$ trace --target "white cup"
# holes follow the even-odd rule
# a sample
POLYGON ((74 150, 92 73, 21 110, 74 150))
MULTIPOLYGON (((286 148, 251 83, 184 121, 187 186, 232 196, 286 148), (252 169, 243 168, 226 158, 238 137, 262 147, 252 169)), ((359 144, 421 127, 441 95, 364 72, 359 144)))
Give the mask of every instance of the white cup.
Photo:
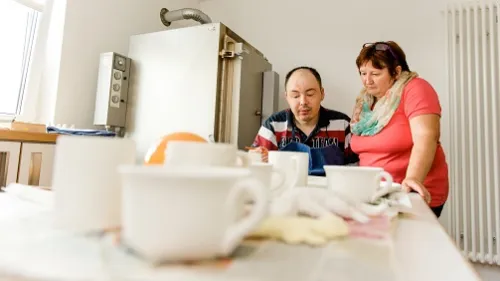
POLYGON ((268 198, 271 200, 279 194, 281 194, 282 190, 286 187, 286 172, 273 166, 272 164, 268 163, 252 163, 249 167, 253 177, 260 181, 264 184, 268 191, 268 198))
POLYGON ((134 141, 129 139, 88 136, 60 136, 57 140, 54 163, 52 189, 54 193, 54 202, 56 226, 78 232, 87 232, 98 231, 108 228, 121 227, 121 183, 117 169, 119 165, 135 163, 136 146, 134 141))
POLYGON ((304 187, 307 186, 308 171, 309 163, 309 157, 308 153, 302 152, 275 151, 269 151, 268 162, 272 164, 277 168, 286 172, 286 176, 287 180, 286 187, 290 188, 298 186, 304 187))
POLYGON ((267 214, 268 208, 268 200, 264 185, 260 181, 250 178, 251 174, 250 170, 245 168, 170 166, 123 166, 119 169, 123 183, 123 221, 122 236, 125 244, 147 260, 156 263, 169 261, 200 260, 230 255, 248 233, 258 226, 267 214), (243 201, 239 199, 247 194, 252 195, 254 204, 248 216, 238 219, 239 212, 244 209, 243 201))
POLYGON ((167 147, 165 153, 165 164, 207 166, 216 166, 233 167, 237 166, 248 167, 250 161, 247 152, 238 150, 235 145, 224 143, 207 143, 183 141, 172 141, 167 144, 167 147))
POLYGON ((324 167, 327 179, 327 187, 333 191, 354 203, 363 203, 370 202, 381 195, 386 193, 392 186, 393 179, 392 176, 381 168, 375 167, 336 166, 332 165, 325 165, 324 167), (381 185, 381 181, 382 177, 385 181, 385 185, 381 185))

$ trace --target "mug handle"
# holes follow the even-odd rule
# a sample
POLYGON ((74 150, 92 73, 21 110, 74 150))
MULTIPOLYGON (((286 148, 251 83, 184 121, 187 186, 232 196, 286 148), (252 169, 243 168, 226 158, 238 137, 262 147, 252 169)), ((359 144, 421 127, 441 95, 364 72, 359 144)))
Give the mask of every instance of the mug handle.
MULTIPOLYGON (((277 195, 283 193, 284 191, 283 189, 287 187, 285 186, 286 180, 286 172, 282 169, 280 169, 273 167, 272 173, 275 174, 277 174, 279 178, 279 182, 275 185, 272 186, 271 189, 272 194, 276 193, 277 195)), ((268 198, 272 200, 274 198, 268 198)))
POLYGON ((237 153, 237 160, 238 158, 241 162, 241 164, 238 163, 237 165, 243 167, 248 167, 250 165, 251 161, 250 157, 249 157, 247 152, 238 150, 237 153))
POLYGON ((222 255, 227 256, 233 251, 249 232, 256 228, 267 215, 268 213, 268 197, 265 186, 258 180, 251 178, 245 178, 245 179, 238 181, 231 189, 228 197, 226 201, 226 208, 227 212, 232 213, 236 212, 240 202, 238 199, 242 194, 240 193, 249 193, 253 198, 254 203, 248 216, 245 217, 228 228, 225 233, 222 248, 222 255))
POLYGON ((372 201, 377 199, 391 192, 391 191, 393 180, 392 176, 387 172, 385 171, 381 171, 377 176, 376 181, 379 182, 383 177, 385 180, 385 185, 383 186, 378 186, 374 195, 372 198, 372 201))

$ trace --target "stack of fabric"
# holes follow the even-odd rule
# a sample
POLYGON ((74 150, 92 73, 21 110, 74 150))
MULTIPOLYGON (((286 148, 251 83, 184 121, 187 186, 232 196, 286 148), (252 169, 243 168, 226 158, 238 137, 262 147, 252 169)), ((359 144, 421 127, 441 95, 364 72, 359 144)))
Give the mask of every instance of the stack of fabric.
POLYGON ((79 129, 65 128, 61 128, 54 126, 48 126, 47 129, 47 133, 51 133, 65 135, 69 135, 90 136, 94 136, 111 137, 115 137, 116 133, 111 131, 101 130, 79 129))
POLYGON ((296 187, 274 199, 270 206, 270 216, 248 237, 259 237, 275 239, 290 244, 307 244, 316 246, 325 244, 331 240, 349 237, 376 239, 386 239, 390 237, 394 219, 401 212, 411 208, 411 203, 408 194, 400 189, 396 188, 368 203, 354 204, 325 188, 317 187, 296 187))

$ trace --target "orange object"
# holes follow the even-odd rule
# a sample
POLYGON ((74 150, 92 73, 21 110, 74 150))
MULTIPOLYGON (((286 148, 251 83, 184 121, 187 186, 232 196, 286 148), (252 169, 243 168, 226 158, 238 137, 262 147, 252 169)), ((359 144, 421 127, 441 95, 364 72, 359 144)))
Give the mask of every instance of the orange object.
POLYGON ((200 136, 199 135, 187 132, 176 132, 162 137, 161 139, 150 148, 146 154, 144 164, 149 165, 162 165, 165 160, 165 151, 167 147, 168 142, 173 141, 183 141, 198 142, 202 142, 207 143, 208 141, 200 136))

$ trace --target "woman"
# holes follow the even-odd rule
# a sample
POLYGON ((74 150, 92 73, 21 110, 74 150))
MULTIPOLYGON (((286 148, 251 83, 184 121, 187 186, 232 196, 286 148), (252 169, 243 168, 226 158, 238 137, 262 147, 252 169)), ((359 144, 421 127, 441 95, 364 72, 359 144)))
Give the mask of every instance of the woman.
POLYGON ((365 44, 356 60, 361 80, 364 86, 357 100, 351 124, 351 130, 352 134, 351 145, 352 150, 359 155, 360 160, 359 165, 381 167, 392 175, 395 182, 400 182, 405 190, 418 192, 430 206, 435 215, 439 217, 448 196, 449 185, 447 163, 443 149, 439 141, 440 135, 440 123, 441 109, 437 93, 430 84, 409 69, 404 51, 394 42, 390 41, 365 44))

